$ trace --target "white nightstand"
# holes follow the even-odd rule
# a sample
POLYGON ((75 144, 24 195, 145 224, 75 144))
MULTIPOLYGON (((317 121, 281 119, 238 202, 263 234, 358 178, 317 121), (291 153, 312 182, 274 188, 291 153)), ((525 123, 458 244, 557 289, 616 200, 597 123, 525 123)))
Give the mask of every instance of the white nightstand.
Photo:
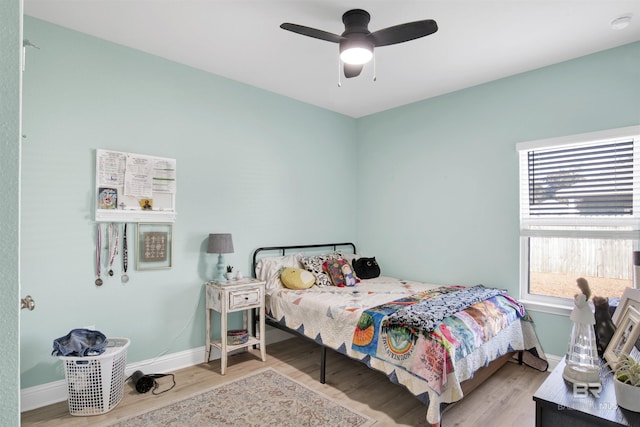
POLYGON ((221 350, 221 374, 224 375, 227 364, 227 354, 231 351, 242 348, 248 348, 254 345, 259 345, 262 362, 266 361, 264 302, 265 282, 250 278, 221 282, 211 281, 206 284, 206 336, 205 363, 209 362, 212 345, 221 350), (243 311, 243 321, 244 327, 250 335, 247 343, 236 345, 227 345, 227 313, 243 311), (211 340, 211 310, 219 312, 221 317, 220 332, 220 339, 211 340), (259 331, 257 335, 251 335, 251 330, 254 326, 249 324, 250 319, 249 312, 254 309, 258 309, 259 317, 259 331))

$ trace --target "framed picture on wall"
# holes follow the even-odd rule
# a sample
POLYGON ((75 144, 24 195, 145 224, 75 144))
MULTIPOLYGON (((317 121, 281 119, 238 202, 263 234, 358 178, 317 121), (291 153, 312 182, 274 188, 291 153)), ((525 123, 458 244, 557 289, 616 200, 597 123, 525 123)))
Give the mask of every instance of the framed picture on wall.
POLYGON ((137 270, 167 269, 172 267, 172 246, 173 240, 172 238, 173 224, 163 223, 138 223, 137 244, 138 251, 137 262, 137 270))

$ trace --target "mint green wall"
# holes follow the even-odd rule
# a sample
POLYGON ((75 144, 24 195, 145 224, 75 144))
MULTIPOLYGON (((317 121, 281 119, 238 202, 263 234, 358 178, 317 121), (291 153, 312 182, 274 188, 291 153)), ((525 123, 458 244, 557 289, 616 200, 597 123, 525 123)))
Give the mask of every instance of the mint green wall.
POLYGON ((0 201, 0 270, 2 274, 0 281, 0 323, 2 327, 0 342, 0 383, 2 387, 0 394, 0 425, 7 426, 19 425, 19 349, 18 345, 19 327, 19 233, 20 119, 20 95, 21 73, 20 59, 22 39, 22 15, 21 2, 17 0, 0 2, 0 16, 2 20, 0 27, 0 92, 0 179, 3 189, 2 203, 0 201))
MULTIPOLYGON (((514 295, 518 295, 519 243, 518 157, 515 148, 517 142, 640 124, 640 42, 621 47, 380 113, 359 120, 357 217, 359 246, 363 252, 377 256, 384 272, 435 283, 484 284, 506 288, 514 295)), ((566 317, 533 313, 544 351, 561 356, 566 349, 570 324, 566 317)))
MULTIPOLYGON (((261 245, 341 240, 355 240, 362 252, 378 256, 385 273, 439 283, 481 283, 504 287, 518 294, 518 199, 516 142, 638 124, 640 42, 360 119, 353 119, 27 17, 24 35, 42 48, 30 55, 24 83, 24 132, 27 136, 23 148, 22 275, 23 293, 31 293, 39 303, 32 316, 24 316, 21 334, 22 388, 64 378, 59 362, 50 355, 52 339, 75 327, 94 325, 109 335, 132 338, 129 363, 204 345, 204 313, 201 284, 211 276, 215 260, 204 251, 208 232, 232 232, 236 251, 226 260, 248 272, 252 250, 261 245), (178 219, 174 231, 174 267, 168 271, 130 271, 131 281, 124 285, 115 277, 96 289, 93 256, 95 239, 92 219, 95 148, 101 148, 176 158, 178 167, 178 219)), ((570 322, 562 317, 533 312, 545 351, 563 354, 570 322)))
POLYGON ((131 338, 128 362, 135 362, 204 345, 203 283, 212 276, 217 256, 205 254, 208 232, 232 232, 236 253, 225 256, 227 261, 249 275, 251 251, 260 246, 355 239, 355 210, 351 189, 355 180, 356 123, 353 119, 37 20, 25 16, 25 37, 41 48, 31 52, 24 78, 24 118, 22 236, 22 291, 33 295, 39 306, 22 320, 21 355, 22 388, 64 378, 61 363, 51 355, 52 340, 67 333, 70 329, 94 325, 107 335, 131 338), (129 271, 130 281, 124 286, 120 281, 120 262, 115 275, 98 288, 94 284, 95 226, 93 222, 95 157, 97 147, 177 159, 177 221, 174 228, 174 267, 167 271, 129 271))

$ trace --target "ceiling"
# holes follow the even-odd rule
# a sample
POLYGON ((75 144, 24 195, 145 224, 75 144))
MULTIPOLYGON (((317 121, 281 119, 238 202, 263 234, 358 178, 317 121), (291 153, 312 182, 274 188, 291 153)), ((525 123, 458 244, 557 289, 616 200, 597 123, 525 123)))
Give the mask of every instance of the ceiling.
MULTIPOLYGON (((447 0, 443 1, 415 0, 353 1, 281 0, 24 0, 24 14, 295 99, 356 118, 512 75, 640 40, 640 0, 447 0), (435 34, 401 44, 376 48, 375 53, 375 82, 372 63, 367 64, 359 77, 346 79, 338 73, 338 45, 296 34, 279 28, 280 23, 290 22, 338 34, 344 30, 341 18, 344 11, 360 7, 371 14, 370 31, 416 20, 434 19, 440 28, 435 34), (611 20, 623 15, 632 15, 630 26, 620 30, 612 29, 611 20)), ((44 49, 47 41, 30 40, 44 49)))

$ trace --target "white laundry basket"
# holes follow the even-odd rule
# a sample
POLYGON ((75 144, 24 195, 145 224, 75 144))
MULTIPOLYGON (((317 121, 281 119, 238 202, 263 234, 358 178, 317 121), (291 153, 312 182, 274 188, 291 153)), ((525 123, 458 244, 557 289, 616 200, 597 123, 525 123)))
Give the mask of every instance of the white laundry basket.
POLYGON ((65 373, 68 389, 68 399, 69 411, 71 415, 81 416, 102 414, 110 411, 118 404, 123 397, 127 351, 130 341, 126 338, 108 338, 108 344, 103 353, 96 356, 77 357, 59 356, 65 367, 65 373))

